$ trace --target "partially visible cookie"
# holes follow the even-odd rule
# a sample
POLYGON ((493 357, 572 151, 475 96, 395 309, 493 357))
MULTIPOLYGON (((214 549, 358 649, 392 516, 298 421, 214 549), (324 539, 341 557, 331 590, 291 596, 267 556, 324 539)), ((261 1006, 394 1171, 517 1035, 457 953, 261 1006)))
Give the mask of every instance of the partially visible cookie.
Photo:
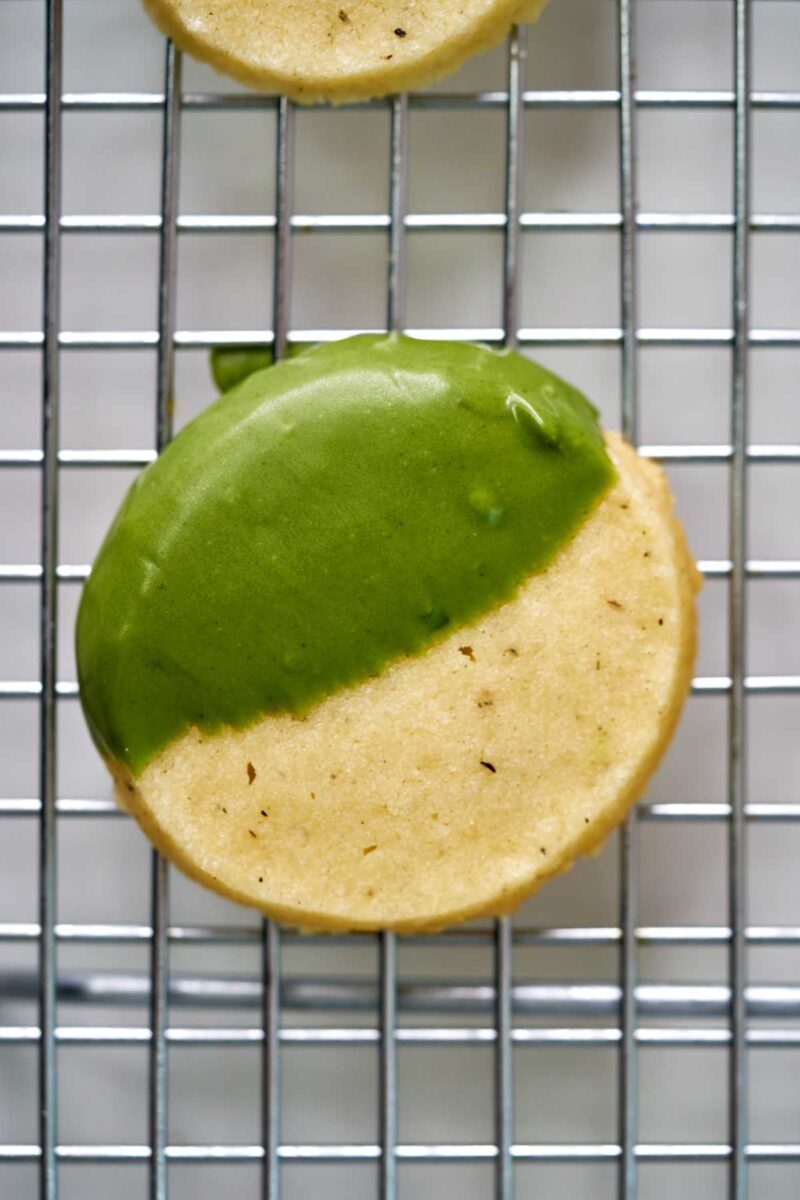
POLYGON ((530 577, 516 596, 470 626, 354 688, 329 696, 301 719, 289 714, 267 715, 249 728, 208 735, 193 729, 159 753, 136 779, 120 764, 114 765, 118 794, 156 846, 190 876, 224 894, 294 926, 324 930, 433 930, 467 918, 504 913, 601 842, 639 797, 670 739, 690 685, 695 649, 695 596, 699 583, 661 468, 640 458, 617 434, 606 439, 619 478, 576 534, 545 570, 530 577))
POLYGON ((547 0, 249 0, 143 0, 146 9, 159 28, 181 48, 255 89, 281 93, 300 103, 329 102, 338 104, 417 88, 456 69, 465 59, 500 42, 515 22, 534 20, 547 0))

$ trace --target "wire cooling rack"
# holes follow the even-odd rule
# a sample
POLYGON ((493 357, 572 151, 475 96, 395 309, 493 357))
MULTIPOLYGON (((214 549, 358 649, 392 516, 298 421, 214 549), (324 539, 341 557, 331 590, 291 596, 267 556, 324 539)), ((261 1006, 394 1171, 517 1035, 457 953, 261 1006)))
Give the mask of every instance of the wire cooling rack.
MULTIPOLYGON (((295 205, 297 110, 285 101, 232 90, 191 91, 183 86, 181 56, 168 44, 161 91, 65 91, 64 38, 78 0, 28 0, 42 11, 46 90, 0 94, 0 113, 44 120, 44 211, 0 216, 0 235, 37 234, 43 243, 42 325, 0 329, 0 351, 41 353, 42 445, 20 443, 0 450, 0 472, 39 472, 40 559, 0 563, 0 589, 38 589, 39 676, 0 682, 4 702, 38 709, 38 728, 24 726, 38 760, 38 786, 20 797, 12 770, 0 789, 0 818, 38 829, 38 915, 0 924, 0 1056, 18 1054, 0 1075, 0 1192, 4 1197, 119 1196, 218 1195, 223 1186, 262 1196, 497 1196, 673 1196, 778 1197, 800 1193, 800 1090, 792 1057, 788 1084, 770 1081, 786 1117, 781 1138, 769 1135, 770 1102, 747 1081, 752 1057, 800 1047, 800 982, 794 957, 780 983, 751 978, 747 951, 800 945, 796 891, 792 923, 754 925, 745 896, 752 865, 746 829, 781 828, 788 840, 800 817, 793 762, 787 749, 783 777, 788 797, 748 796, 746 712, 762 696, 789 702, 800 694, 797 607, 786 639, 785 672, 749 673, 746 593, 757 583, 800 579, 800 550, 756 559, 749 553, 748 480, 754 467, 774 473, 800 465, 800 444, 748 440, 748 370, 754 352, 800 347, 797 309, 769 327, 753 321, 748 266, 752 239, 800 232, 800 212, 756 211, 752 201, 752 114, 800 112, 800 91, 753 89, 753 13, 776 0, 713 0, 714 17, 730 25, 730 87, 658 88, 636 86, 636 0, 605 5, 616 42, 617 86, 531 90, 526 83, 526 30, 509 38, 500 89, 426 92, 357 108, 389 114, 386 212, 302 214, 295 205), (493 233, 502 252, 500 323, 440 328, 432 321, 409 332, 536 349, 605 348, 619 358, 612 399, 626 436, 669 466, 724 470, 729 491, 717 502, 726 524, 727 553, 700 561, 727 637, 723 671, 695 678, 694 696, 718 698, 725 731, 720 793, 699 783, 691 798, 645 799, 612 846, 615 919, 609 923, 532 923, 526 916, 428 938, 299 938, 220 904, 209 921, 176 920, 169 890, 184 887, 157 855, 148 868, 118 848, 108 877, 147 869, 151 883, 149 919, 67 923, 60 917, 57 873, 61 844, 81 822, 129 823, 106 797, 64 795, 59 772, 74 750, 60 715, 77 697, 59 643, 59 606, 69 608, 89 566, 64 559, 63 479, 73 472, 135 469, 150 461, 172 436, 175 361, 185 351, 246 342, 285 346, 343 336, 332 311, 330 328, 292 324, 293 255, 302 234, 373 234, 388 242, 383 310, 374 312, 373 328, 406 329, 410 234, 493 233), (160 212, 146 215, 65 212, 61 197, 64 118, 156 113, 160 118, 160 212), (178 203, 182 126, 190 113, 274 113, 274 213, 190 215, 178 203), (504 118, 504 208, 497 212, 411 211, 409 124, 416 114, 492 113, 504 118), (134 449, 65 449, 59 431, 62 360, 70 353, 143 351, 156 353, 155 444, 134 449), (636 149, 645 115, 722 113, 733 119, 731 204, 718 211, 644 211, 639 201, 636 149), (272 326, 232 329, 177 326, 178 246, 184 234, 266 234, 272 243, 272 326), (72 238, 101 234, 152 235, 158 242, 156 328, 70 330, 60 318, 65 251, 72 238), (562 110, 583 117, 606 112, 617 125, 618 204, 609 211, 526 206, 524 156, 526 122, 562 110), (522 324, 524 238, 590 232, 617 235, 618 320, 606 325, 522 324), (726 324, 641 324, 637 258, 644 236, 667 234, 728 235, 731 317, 726 324), (727 436, 642 444, 639 360, 648 347, 727 355, 727 436), (724 834, 725 853, 713 869, 725 879, 722 920, 643 923, 643 831, 658 826, 724 834), (138 1048, 146 1055, 137 1138, 64 1137, 62 1127, 74 1127, 74 1101, 64 1101, 71 1047, 83 1055, 138 1048), (727 1062, 727 1078, 712 1102, 715 1136, 653 1135, 643 1129, 648 1055, 708 1051, 727 1062), (246 1138, 176 1135, 169 1094, 183 1055, 212 1052, 194 1085, 209 1088, 236 1046, 254 1067, 256 1084, 248 1093, 259 1115, 246 1138), (519 1132, 548 1126, 546 1092, 529 1122, 527 1096, 538 1069, 555 1091, 556 1076, 537 1054, 586 1052, 610 1060, 596 1104, 610 1115, 604 1137, 580 1141, 566 1120, 560 1141, 519 1132), (367 1091, 365 1137, 296 1135, 287 1131, 288 1111, 314 1105, 314 1083, 283 1098, 294 1054, 333 1055, 328 1079, 344 1075, 365 1048, 371 1061, 354 1085, 367 1091), (460 1062, 483 1096, 483 1135, 446 1139, 404 1135, 402 1116, 422 1104, 441 1052, 460 1062), (222 948, 247 952, 248 973, 181 969, 180 954, 222 948), (657 979, 652 950, 698 948, 708 968, 657 979), (37 1078, 38 1102, 28 1138, 15 1138, 15 1113, 37 1078), (132 950, 124 969, 105 969, 102 949, 132 950), (565 950, 576 952, 559 978, 540 964, 565 950), (405 1074, 401 1057, 416 1048, 432 1065, 405 1074), (415 949, 430 966, 412 975, 400 967, 415 949), (125 1006, 142 1014, 134 1025, 115 1019, 125 1006), (590 977, 603 951, 606 978, 590 977), (293 954, 306 974, 283 968, 293 954), (702 1173, 676 1176, 681 1164, 702 1173)), ((126 1075, 114 1082, 97 1064, 89 1080, 104 1108, 125 1107, 126 1075)), ((16 842, 0 840, 2 875, 15 880, 16 842)), ((578 1110, 587 1076, 577 1070, 567 1106, 578 1110)), ((658 1057, 656 1090, 666 1088, 673 1066, 658 1057)), ((670 22, 685 21, 688 2, 668 0, 670 22)), ((797 125, 785 148, 788 172, 797 162, 797 125)), ((457 1081, 442 1104, 458 1111, 457 1081)), ((800 19, 788 27, 800 57, 800 19)), ((11 756, 17 725, 10 722, 5 752, 11 756)), ((792 524, 776 506, 768 521, 792 524)), ((335 1085, 324 1111, 337 1108, 335 1085)))

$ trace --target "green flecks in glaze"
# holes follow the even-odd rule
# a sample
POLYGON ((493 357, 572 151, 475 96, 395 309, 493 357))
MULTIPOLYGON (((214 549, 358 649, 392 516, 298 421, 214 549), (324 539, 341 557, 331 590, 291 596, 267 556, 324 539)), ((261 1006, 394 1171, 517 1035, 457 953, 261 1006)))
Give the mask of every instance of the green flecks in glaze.
POLYGON ((77 625, 77 654, 82 703, 100 751, 139 773, 158 752, 194 724, 205 731, 245 726, 267 712, 302 712, 327 695, 382 671, 391 661, 416 652, 508 599, 527 576, 543 568, 581 523, 614 477, 591 404, 576 390, 520 355, 462 344, 370 335, 319 346, 252 375, 196 418, 136 480, 111 527, 83 592, 77 625))

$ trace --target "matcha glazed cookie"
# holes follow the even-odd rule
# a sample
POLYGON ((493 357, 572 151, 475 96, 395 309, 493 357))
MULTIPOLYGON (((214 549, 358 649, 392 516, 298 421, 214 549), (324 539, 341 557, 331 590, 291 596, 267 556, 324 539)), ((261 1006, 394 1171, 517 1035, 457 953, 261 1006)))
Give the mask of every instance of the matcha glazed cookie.
POLYGON ((458 344, 369 335, 315 348, 252 375, 194 420, 136 481, 112 526, 84 590, 76 633, 81 700, 94 738, 115 777, 118 795, 156 846, 190 875, 224 894, 301 928, 431 930, 468 917, 503 913, 604 838, 637 799, 669 740, 690 684, 695 644, 694 596, 699 583, 662 472, 613 435, 602 438, 592 406, 570 386, 517 354, 458 344))
POLYGON ((456 69, 469 57, 501 42, 513 24, 536 18, 547 0, 312 0, 144 0, 144 6, 158 27, 182 49, 257 90, 280 92, 301 103, 327 101, 335 104, 385 95, 422 86, 456 69))

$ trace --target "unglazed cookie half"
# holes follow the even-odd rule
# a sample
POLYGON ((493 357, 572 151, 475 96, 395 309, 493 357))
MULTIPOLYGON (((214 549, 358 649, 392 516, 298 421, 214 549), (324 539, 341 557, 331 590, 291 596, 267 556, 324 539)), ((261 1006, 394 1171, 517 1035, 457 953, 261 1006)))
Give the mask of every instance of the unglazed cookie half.
POLYGON ((303 104, 323 101, 342 103, 408 90, 425 84, 456 69, 467 58, 500 42, 515 22, 534 20, 547 0, 251 0, 144 0, 145 8, 159 28, 187 52, 256 89, 282 93, 303 104))

